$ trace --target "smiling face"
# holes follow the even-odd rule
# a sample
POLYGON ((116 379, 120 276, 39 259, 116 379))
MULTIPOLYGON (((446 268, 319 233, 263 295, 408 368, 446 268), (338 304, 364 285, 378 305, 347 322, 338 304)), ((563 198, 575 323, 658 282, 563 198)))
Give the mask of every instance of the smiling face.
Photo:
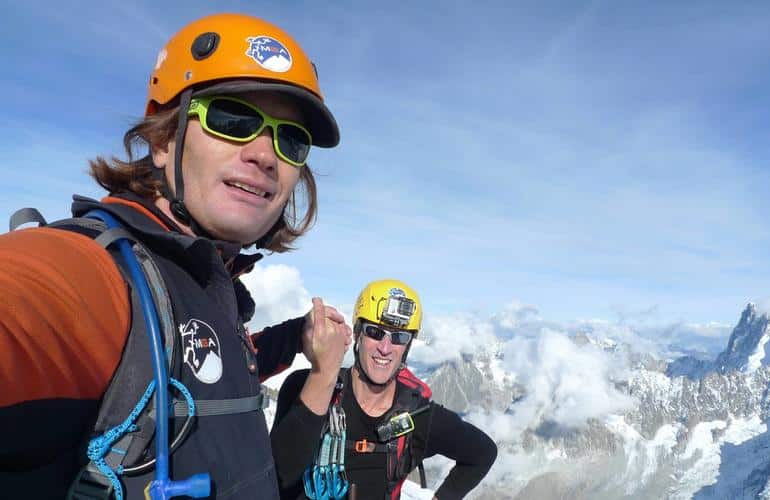
POLYGON ((392 343, 390 335, 386 335, 379 341, 372 338, 360 332, 358 342, 358 355, 360 365, 370 380, 376 384, 384 384, 392 380, 398 370, 400 369, 403 358, 408 345, 396 345, 392 343))
MULTIPOLYGON (((190 214, 205 230, 218 239, 246 244, 251 243, 263 237, 279 219, 299 179, 299 168, 286 163, 277 156, 273 146, 272 132, 268 126, 260 136, 247 143, 234 142, 211 135, 202 128, 199 121, 193 118, 189 122, 185 137, 182 165, 184 178, 184 202, 190 214)), ((278 93, 251 93, 237 96, 252 103, 272 117, 301 122, 301 114, 290 99, 278 93)), ((155 148, 152 154, 155 165, 164 169, 168 185, 175 186, 174 163, 175 142, 171 141, 165 149, 155 148)), ((158 205, 166 214, 173 217, 164 198, 159 198, 158 205)))

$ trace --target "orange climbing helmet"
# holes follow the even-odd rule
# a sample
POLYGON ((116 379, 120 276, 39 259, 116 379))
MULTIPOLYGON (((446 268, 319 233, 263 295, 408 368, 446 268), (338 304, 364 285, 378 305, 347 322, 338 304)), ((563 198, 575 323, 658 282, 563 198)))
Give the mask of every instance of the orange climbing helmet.
POLYGON ((335 119, 325 104, 320 90, 315 66, 295 40, 277 26, 255 17, 241 14, 224 13, 204 17, 185 26, 171 38, 159 53, 148 86, 146 116, 154 114, 159 107, 170 102, 186 89, 192 88, 195 96, 263 90, 283 92, 296 99, 305 118, 306 125, 313 137, 313 146, 334 147, 339 143, 339 132, 335 119))

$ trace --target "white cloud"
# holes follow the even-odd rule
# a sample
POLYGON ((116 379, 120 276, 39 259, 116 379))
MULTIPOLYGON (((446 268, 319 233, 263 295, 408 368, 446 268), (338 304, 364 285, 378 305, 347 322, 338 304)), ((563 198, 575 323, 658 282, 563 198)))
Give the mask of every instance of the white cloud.
POLYGON ((264 266, 256 265, 253 271, 244 276, 242 280, 254 299, 256 309, 252 320, 249 325, 253 331, 257 331, 265 327, 305 314, 312 306, 311 296, 305 288, 298 270, 292 267, 284 265, 276 265, 264 266))
POLYGON ((477 427, 484 430, 496 443, 513 443, 518 441, 523 429, 520 420, 520 416, 509 413, 487 413, 480 411, 473 411, 465 418, 470 422, 477 427))
POLYGON ((514 338, 505 344, 504 351, 504 365, 526 389, 527 395, 512 407, 519 429, 534 428, 544 422, 553 422, 561 426, 572 427, 581 426, 589 419, 624 410, 633 404, 633 399, 619 391, 612 383, 613 378, 622 377, 623 369, 614 358, 592 344, 579 346, 562 333, 545 329, 537 339, 514 338))
POLYGON ((409 355, 409 362, 433 366, 449 361, 460 361, 464 355, 472 355, 481 347, 493 344, 496 338, 492 324, 469 313, 458 313, 448 316, 439 316, 426 318, 420 338, 423 342, 415 343, 412 348, 409 355))
POLYGON ((526 305, 517 300, 512 300, 509 304, 505 306, 503 311, 499 314, 492 317, 498 321, 500 327, 512 329, 516 328, 527 322, 538 321, 542 321, 539 315, 538 309, 530 305, 526 305))
MULTIPOLYGON (((581 426, 589 419, 624 410, 632 404, 634 400, 617 390, 612 380, 623 380, 626 375, 626 357, 605 351, 598 345, 590 343, 580 346, 566 333, 568 329, 540 317, 535 307, 512 301, 501 312, 488 319, 466 312, 440 317, 430 317, 419 342, 414 345, 410 354, 410 362, 427 368, 447 362, 457 362, 482 350, 502 353, 501 367, 526 389, 527 396, 512 407, 513 415, 489 417, 496 420, 484 422, 483 429, 494 429, 496 439, 510 441, 524 430, 537 428, 541 423, 548 422, 569 427, 581 426)), ((616 339, 639 344, 639 336, 627 326, 595 321, 592 325, 604 335, 595 335, 596 340, 616 339)), ((654 350, 654 344, 648 342, 644 346, 654 350)), ((573 326, 568 327, 574 332, 580 331, 573 326)))
MULTIPOLYGON (((253 271, 241 278, 255 301, 255 313, 248 325, 252 332, 258 331, 265 327, 306 314, 312 306, 312 298, 310 294, 305 288, 298 269, 290 266, 280 264, 264 266, 256 265, 253 271)), ((298 354, 292 365, 283 372, 268 379, 264 384, 271 388, 278 390, 286 377, 295 370, 309 368, 310 364, 302 354, 298 354)), ((344 364, 348 365, 352 364, 352 348, 346 354, 344 364)))
POLYGON ((564 329, 571 334, 584 333, 598 339, 609 339, 628 346, 634 352, 648 354, 658 359, 671 360, 686 354, 694 355, 704 358, 714 357, 725 348, 732 326, 718 322, 699 323, 654 321, 646 317, 622 317, 615 321, 600 319, 585 319, 564 323, 564 329))
POLYGON ((733 326, 713 321, 704 324, 696 323, 689 323, 683 326, 698 336, 708 338, 716 338, 724 341, 732 328, 733 326))
MULTIPOLYGON (((669 329, 668 325, 653 327, 636 324, 632 324, 593 318, 595 319, 581 320, 567 323, 564 327, 570 334, 584 333, 596 339, 604 340, 608 339, 614 342, 629 345, 635 352, 647 353, 657 356, 666 349, 658 340, 658 331, 669 329), (649 332, 649 336, 642 334, 642 331, 649 332)), ((670 343, 671 337, 662 340, 670 343)))

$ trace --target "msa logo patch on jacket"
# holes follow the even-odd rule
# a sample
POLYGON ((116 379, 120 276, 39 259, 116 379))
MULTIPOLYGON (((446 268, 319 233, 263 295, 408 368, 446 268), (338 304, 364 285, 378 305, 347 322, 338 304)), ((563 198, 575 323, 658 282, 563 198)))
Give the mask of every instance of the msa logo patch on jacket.
POLYGON ((179 328, 182 338, 183 358, 186 365, 190 368, 197 379, 207 384, 216 383, 221 378, 223 370, 219 339, 213 329, 205 322, 192 318, 185 326, 180 324, 179 328))

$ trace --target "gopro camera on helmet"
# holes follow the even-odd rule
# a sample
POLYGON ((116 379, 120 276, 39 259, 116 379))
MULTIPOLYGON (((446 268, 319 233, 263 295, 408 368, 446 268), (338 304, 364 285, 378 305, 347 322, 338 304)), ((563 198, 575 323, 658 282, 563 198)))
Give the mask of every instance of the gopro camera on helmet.
POLYGON ((382 321, 397 327, 402 327, 407 325, 411 317, 415 311, 415 301, 407 297, 401 289, 390 289, 390 293, 381 316, 382 321))

